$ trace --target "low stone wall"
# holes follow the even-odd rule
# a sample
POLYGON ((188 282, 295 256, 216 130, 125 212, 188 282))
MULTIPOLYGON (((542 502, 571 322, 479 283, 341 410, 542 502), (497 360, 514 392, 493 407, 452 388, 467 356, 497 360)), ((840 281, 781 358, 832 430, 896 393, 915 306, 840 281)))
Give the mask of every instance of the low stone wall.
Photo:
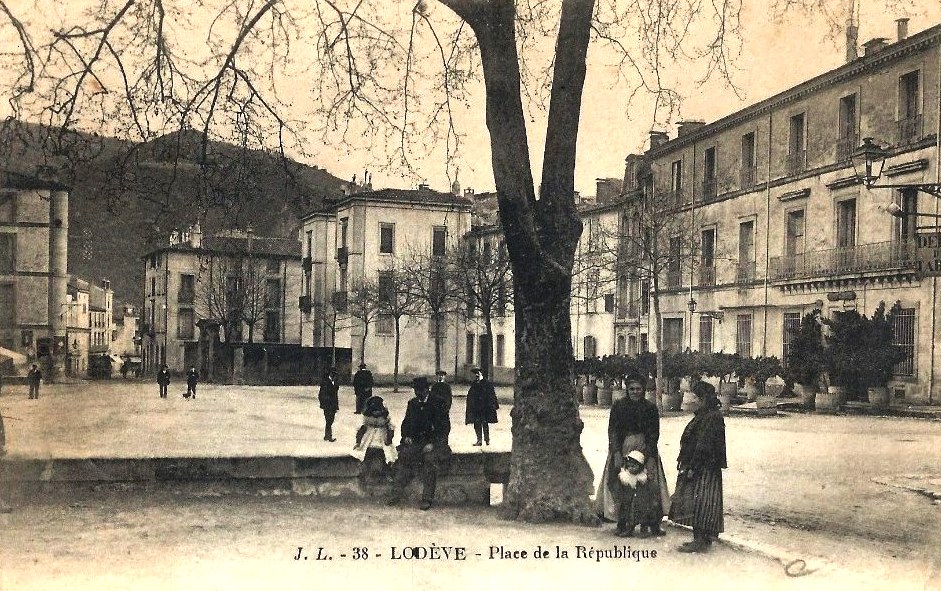
MULTIPOLYGON (((53 459, 49 460, 6 458, 0 461, 0 484, 5 495, 15 498, 53 491, 66 492, 112 488, 122 490, 167 490, 204 494, 224 494, 228 493, 313 495, 332 498, 343 497, 375 497, 388 495, 391 487, 391 472, 378 455, 369 454, 363 463, 349 456, 315 457, 162 458, 124 459, 53 459)), ((435 502, 446 504, 489 505, 491 484, 505 484, 509 479, 510 452, 485 452, 455 453, 440 471, 435 502)), ((406 491, 407 498, 418 499, 421 488, 420 478, 416 478, 406 491)))

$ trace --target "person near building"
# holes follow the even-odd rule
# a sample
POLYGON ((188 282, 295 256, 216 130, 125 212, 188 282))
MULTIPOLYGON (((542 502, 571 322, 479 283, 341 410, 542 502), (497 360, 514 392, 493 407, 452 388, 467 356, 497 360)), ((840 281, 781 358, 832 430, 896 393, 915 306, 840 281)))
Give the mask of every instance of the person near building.
POLYGON ((372 395, 373 381, 373 376, 370 370, 367 369, 367 365, 364 362, 359 365, 358 371, 353 375, 353 385, 355 397, 355 414, 362 414, 365 403, 372 395))
POLYGON ((640 537, 665 534, 660 524, 669 507, 669 497, 665 474, 658 451, 660 424, 659 413, 656 404, 644 398, 644 379, 635 374, 625 377, 627 396, 616 401, 611 407, 608 428, 608 453, 603 474, 596 496, 596 511, 603 520, 616 521, 615 535, 622 537, 633 537, 635 526, 642 525, 640 537), (618 476, 627 455, 638 450, 645 457, 645 469, 653 495, 651 504, 636 503, 636 490, 625 486, 618 476))
POLYGON ((199 376, 196 371, 195 367, 191 367, 187 375, 187 389, 184 395, 185 398, 196 398, 196 392, 198 381, 199 376))
POLYGON ((445 380, 447 373, 443 370, 436 371, 436 382, 431 386, 429 398, 440 406, 443 414, 444 430, 445 430, 443 439, 446 444, 451 430, 450 414, 453 398, 451 386, 445 380))
POLYGON ((27 375, 27 379, 29 387, 29 399, 38 399, 39 397, 40 385, 42 377, 42 373, 36 364, 33 364, 27 375))
POLYGON ((497 412, 499 405, 493 384, 484 378, 480 368, 473 368, 474 380, 469 389, 466 401, 465 423, 473 425, 477 439, 473 446, 480 446, 484 443, 490 445, 489 424, 498 423, 497 412))
POLYGON ((324 413, 325 426, 324 441, 335 442, 336 440, 333 436, 332 429, 335 417, 339 409, 338 398, 338 394, 339 386, 337 380, 337 372, 336 368, 331 368, 321 382, 318 397, 320 407, 324 413))
POLYGON ((163 364, 157 374, 157 381, 159 389, 159 398, 167 398, 168 394, 168 389, 170 382, 170 375, 167 364, 163 364))
POLYGON ((709 550, 712 543, 724 529, 722 469, 727 468, 725 426, 715 389, 711 384, 700 381, 692 387, 697 399, 694 415, 683 432, 680 442, 677 483, 670 512, 670 520, 693 528, 693 540, 683 544, 677 549, 681 552, 704 552, 709 550))
POLYGON ((413 379, 414 397, 409 401, 401 427, 401 442, 398 447, 399 457, 397 462, 392 493, 387 502, 390 506, 401 502, 405 488, 419 471, 423 483, 420 510, 429 510, 434 500, 439 464, 446 459, 447 447, 444 441, 445 428, 442 409, 438 403, 429 399, 429 384, 427 378, 419 376, 413 379))

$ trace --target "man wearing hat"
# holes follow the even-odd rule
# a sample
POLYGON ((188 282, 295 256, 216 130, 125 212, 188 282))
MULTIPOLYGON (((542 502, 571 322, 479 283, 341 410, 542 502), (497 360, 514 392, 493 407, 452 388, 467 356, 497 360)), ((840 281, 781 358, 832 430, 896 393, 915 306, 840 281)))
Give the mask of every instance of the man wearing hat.
POLYGON ((318 397, 319 405, 323 412, 325 421, 325 429, 324 440, 331 442, 337 440, 333 437, 332 428, 336 414, 339 408, 338 401, 338 396, 337 369, 332 367, 321 382, 318 397))
POLYGON ((494 387, 490 382, 485 379, 480 368, 473 368, 475 378, 469 389, 467 396, 465 418, 467 424, 473 424, 477 440, 474 446, 481 446, 484 442, 490 445, 489 424, 498 422, 497 413, 499 406, 494 387))
POLYGON ((388 500, 389 506, 400 503, 405 488, 420 470, 423 486, 420 509, 427 510, 431 507, 434 499, 438 465, 446 448, 445 438, 446 433, 442 409, 439 404, 429 399, 429 383, 426 377, 417 377, 412 381, 415 397, 409 400, 401 428, 401 441, 392 494, 388 500))
POLYGON ((353 385, 355 396, 355 414, 362 414, 365 402, 372 394, 373 378, 371 371, 368 370, 365 361, 359 365, 358 371, 353 375, 353 385))
POLYGON ((450 419, 449 415, 453 399, 451 387, 445 380, 446 372, 439 369, 436 373, 436 381, 431 387, 429 398, 440 406, 442 413, 445 426, 444 441, 446 444, 451 427, 450 419))

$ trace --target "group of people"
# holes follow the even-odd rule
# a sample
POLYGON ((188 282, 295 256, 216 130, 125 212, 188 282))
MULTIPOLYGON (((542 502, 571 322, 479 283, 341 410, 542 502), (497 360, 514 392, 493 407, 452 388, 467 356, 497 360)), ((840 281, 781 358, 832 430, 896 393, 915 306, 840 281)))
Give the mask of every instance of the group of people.
MULTIPOLYGON (((438 473, 441 465, 450 457, 449 435, 451 430, 450 413, 453 397, 451 386, 445 381, 446 371, 436 371, 436 381, 432 384, 423 376, 415 377, 412 382, 414 396, 408 402, 400 430, 400 444, 394 447, 394 428, 383 398, 372 395, 373 377, 364 362, 352 378, 356 402, 354 413, 363 415, 363 423, 358 429, 352 455, 363 461, 369 448, 380 448, 388 465, 394 465, 393 486, 388 505, 400 504, 406 486, 419 474, 422 481, 422 494, 419 508, 427 511, 433 504, 438 473)), ((466 424, 473 424, 477 438, 475 446, 490 445, 489 424, 496 423, 499 405, 493 385, 485 379, 480 368, 473 368, 474 380, 469 389, 465 417, 466 424)), ((318 398, 325 422, 324 441, 334 442, 333 426, 339 407, 337 370, 332 367, 321 383, 318 398)))
MULTIPOLYGON (((170 384, 171 378, 170 372, 167 365, 163 364, 157 373, 157 381, 159 389, 159 398, 168 398, 168 388, 170 384)), ((199 375, 194 367, 191 367, 186 376, 187 389, 183 395, 185 399, 196 399, 196 391, 199 375)))
POLYGON ((693 540, 678 547, 681 552, 706 552, 723 528, 722 469, 727 467, 724 421, 714 386, 705 382, 698 382, 692 387, 698 401, 694 416, 685 429, 680 441, 677 483, 671 498, 658 448, 659 432, 659 413, 655 404, 644 397, 644 380, 639 376, 631 376, 626 379, 627 396, 612 405, 609 418, 607 459, 596 497, 597 512, 602 519, 616 522, 615 535, 622 537, 644 537, 666 535, 660 525, 663 517, 668 516, 673 522, 693 527, 693 540))

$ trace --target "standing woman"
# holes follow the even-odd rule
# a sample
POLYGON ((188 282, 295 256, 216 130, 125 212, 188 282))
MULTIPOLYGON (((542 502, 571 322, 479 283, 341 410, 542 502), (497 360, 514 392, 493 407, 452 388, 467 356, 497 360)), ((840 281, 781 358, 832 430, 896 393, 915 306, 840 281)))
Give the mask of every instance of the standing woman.
POLYGON ((478 368, 473 369, 475 379, 469 389, 466 401, 465 424, 473 424, 477 440, 474 446, 480 446, 484 443, 490 445, 489 424, 498 422, 497 413, 499 406, 494 387, 491 383, 483 378, 482 371, 478 368))
POLYGON ((698 400, 694 416, 685 429, 681 438, 678 462, 678 477, 670 517, 675 522, 692 527, 694 539, 678 547, 679 552, 704 552, 709 550, 714 539, 724 530, 723 509, 722 469, 727 468, 725 428, 724 421, 714 387, 710 384, 700 381, 693 386, 693 391, 698 400))
POLYGON ((615 402, 611 407, 608 429, 608 453, 603 474, 596 496, 596 512, 602 519, 617 522, 615 533, 618 537, 632 537, 636 526, 642 526, 637 537, 660 536, 665 534, 660 524, 669 506, 669 495, 664 471, 658 450, 660 419, 656 405, 644 398, 644 379, 635 374, 625 377, 627 396, 615 402), (644 454, 644 470, 650 485, 650 495, 638 497, 632 487, 624 485, 619 478, 619 473, 624 463, 624 458, 636 450, 644 454))

